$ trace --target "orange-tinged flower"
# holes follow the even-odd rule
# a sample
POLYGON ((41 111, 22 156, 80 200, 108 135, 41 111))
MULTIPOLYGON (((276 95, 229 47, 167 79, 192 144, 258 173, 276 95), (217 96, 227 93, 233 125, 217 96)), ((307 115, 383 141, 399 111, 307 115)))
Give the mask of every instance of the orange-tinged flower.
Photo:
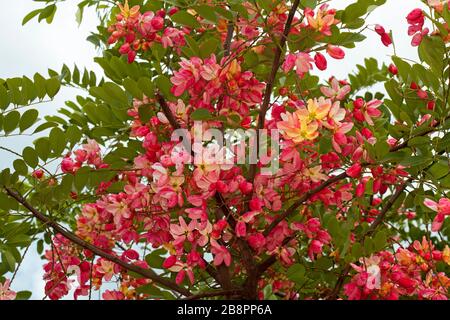
POLYGON ((330 29, 332 25, 338 23, 339 21, 335 19, 335 15, 336 11, 334 10, 328 10, 328 5, 322 5, 317 12, 315 16, 313 11, 309 8, 305 10, 305 14, 307 18, 309 26, 314 29, 326 35, 331 35, 331 31, 330 29))
POLYGON ((447 244, 446 247, 444 249, 442 253, 443 255, 443 260, 446 264, 450 265, 450 248, 447 244))
POLYGON ((124 5, 120 4, 118 4, 120 11, 123 17, 123 18, 128 19, 128 18, 133 19, 138 17, 139 15, 140 6, 137 5, 132 7, 132 8, 129 7, 128 0, 125 0, 125 4, 124 5))
POLYGON ((277 125, 278 129, 283 130, 285 134, 286 138, 291 139, 295 143, 300 143, 306 140, 313 140, 318 137, 318 123, 314 121, 315 122, 308 122, 307 117, 299 118, 297 113, 292 114, 290 113, 286 113, 281 116, 284 121, 279 122, 277 125))
POLYGON ((314 120, 320 121, 327 117, 332 105, 331 99, 324 99, 322 96, 318 99, 309 99, 307 105, 307 109, 301 109, 295 112, 301 120, 305 119, 307 121, 316 121, 314 120))

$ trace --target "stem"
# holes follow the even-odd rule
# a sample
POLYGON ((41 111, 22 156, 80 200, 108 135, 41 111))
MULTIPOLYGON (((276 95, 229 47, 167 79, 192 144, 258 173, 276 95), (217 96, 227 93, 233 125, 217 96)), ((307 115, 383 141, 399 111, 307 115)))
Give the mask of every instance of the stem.
MULTIPOLYGON (((274 59, 272 66, 272 69, 267 82, 265 93, 263 101, 258 118, 257 131, 264 128, 266 114, 269 108, 272 93, 276 76, 280 67, 281 63, 281 59, 282 53, 286 45, 287 39, 290 32, 295 14, 301 0, 295 0, 290 10, 280 42, 278 46, 276 47, 274 59)), ((249 181, 253 182, 256 174, 257 164, 251 164, 249 171, 249 181)), ((257 134, 257 145, 256 152, 260 151, 259 150, 259 134, 257 134)))
POLYGON ((91 251, 96 255, 104 258, 118 265, 127 270, 134 272, 163 286, 179 293, 187 297, 191 295, 190 291, 177 285, 177 284, 158 275, 153 271, 149 269, 145 269, 132 264, 126 263, 116 256, 106 252, 68 231, 60 225, 36 209, 20 195, 4 185, 4 188, 9 196, 13 198, 31 212, 33 216, 48 226, 52 228, 55 232, 60 234, 72 242, 86 249, 91 251))

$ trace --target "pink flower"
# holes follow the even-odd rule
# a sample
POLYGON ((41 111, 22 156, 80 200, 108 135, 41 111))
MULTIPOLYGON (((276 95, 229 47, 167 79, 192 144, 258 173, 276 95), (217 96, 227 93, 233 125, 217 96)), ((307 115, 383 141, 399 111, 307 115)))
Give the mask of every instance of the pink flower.
POLYGON ((73 160, 68 157, 67 157, 63 159, 61 165, 61 170, 65 173, 73 173, 74 171, 75 165, 73 161, 73 160))
POLYGON ((450 215, 450 199, 446 198, 441 198, 438 203, 429 199, 425 199, 424 201, 424 205, 426 206, 437 213, 437 214, 432 224, 432 231, 436 232, 440 230, 443 224, 445 217, 445 216, 450 215))
POLYGON ((337 59, 343 59, 345 56, 345 52, 340 48, 336 46, 329 44, 327 47, 326 51, 332 58, 337 59))
POLYGON ((362 169, 362 168, 361 164, 357 163, 356 163, 346 170, 347 175, 353 178, 357 178, 361 175, 362 169))
POLYGON ((335 18, 336 10, 332 9, 327 9, 329 8, 328 4, 324 4, 319 7, 316 16, 313 10, 309 8, 305 8, 305 15, 307 19, 310 28, 318 31, 327 36, 331 36, 331 26, 339 22, 335 18))
POLYGON ((165 259, 165 261, 163 263, 163 267, 167 269, 172 268, 170 267, 174 266, 177 261, 177 257, 173 255, 165 259))
POLYGON ((174 238, 174 244, 175 246, 180 245, 182 245, 186 239, 191 242, 194 241, 194 237, 193 232, 195 230, 196 224, 195 220, 192 220, 189 224, 189 225, 185 222, 184 218, 180 216, 179 219, 179 225, 177 224, 171 224, 170 227, 170 231, 172 235, 174 238))
POLYGON ((313 240, 310 245, 308 249, 308 255, 312 261, 313 259, 314 261, 314 255, 322 253, 322 250, 323 244, 321 241, 317 240, 313 240))
POLYGON ((376 25, 375 28, 376 33, 378 33, 381 37, 381 39, 382 43, 386 46, 390 46, 388 45, 392 44, 392 40, 390 36, 381 25, 376 25))
POLYGON ((413 10, 407 15, 407 22, 410 24, 416 24, 423 25, 424 21, 424 13, 422 9, 417 8, 413 10))
POLYGON ((122 292, 115 290, 107 290, 102 294, 102 298, 105 300, 124 300, 125 298, 124 294, 122 292))
POLYGON ((246 225, 244 221, 238 221, 236 225, 235 232, 237 237, 245 237, 246 235, 246 225))
POLYGON ((339 80, 338 80, 334 77, 330 80, 331 87, 321 87, 320 89, 323 94, 327 97, 333 99, 339 100, 343 100, 347 94, 351 91, 351 87, 347 84, 341 87, 340 86, 339 80))
POLYGON ((32 174, 33 177, 40 180, 43 176, 44 174, 43 170, 39 169, 37 170, 35 170, 32 174))
POLYGON ((382 105, 382 101, 375 99, 367 103, 363 102, 363 106, 359 109, 355 108, 354 113, 354 117, 359 121, 363 121, 365 120, 369 125, 373 126, 374 124, 372 118, 376 118, 381 116, 382 114, 380 110, 378 108, 382 105))
POLYGON ((215 240, 211 240, 211 252, 212 252, 214 256, 214 260, 213 262, 215 266, 220 266, 223 262, 226 266, 230 266, 231 262, 231 255, 227 248, 224 246, 219 245, 215 240))
POLYGON ((324 55, 318 52, 315 56, 314 59, 316 65, 318 69, 322 71, 327 69, 327 61, 324 55))
POLYGON ((288 72, 294 68, 295 67, 296 68, 296 72, 301 78, 312 69, 312 62, 314 62, 314 58, 313 60, 309 55, 309 54, 303 52, 299 52, 295 54, 289 54, 287 55, 282 67, 284 71, 284 72, 288 72))
POLYGON ((258 251, 263 248, 266 242, 266 240, 264 236, 260 233, 256 233, 249 236, 247 240, 249 244, 253 249, 258 251))
POLYGON ((388 69, 391 74, 395 76, 396 75, 398 74, 398 69, 394 64, 390 64, 388 69))
POLYGON ((16 297, 16 292, 10 290, 10 280, 8 279, 3 283, 4 284, 0 283, 0 300, 14 300, 16 297))
POLYGON ((411 45, 415 47, 419 46, 422 41, 424 36, 425 36, 429 33, 429 29, 428 28, 424 28, 422 31, 415 34, 412 39, 411 45))

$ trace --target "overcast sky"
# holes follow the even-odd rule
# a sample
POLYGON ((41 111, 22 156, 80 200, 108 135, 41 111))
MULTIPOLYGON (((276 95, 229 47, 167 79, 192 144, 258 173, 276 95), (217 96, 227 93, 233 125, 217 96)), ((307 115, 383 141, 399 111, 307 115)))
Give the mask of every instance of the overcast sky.
MULTIPOLYGON (((0 31, 0 38, 2 45, 0 52, 0 77, 5 78, 25 75, 32 77, 36 71, 45 75, 48 67, 59 71, 64 63, 71 67, 76 63, 81 69, 85 67, 91 70, 99 70, 92 59, 97 55, 93 45, 85 40, 92 30, 96 30, 96 17, 94 12, 88 10, 80 28, 75 21, 76 6, 74 0, 58 3, 58 10, 52 26, 45 23, 39 23, 35 20, 22 27, 21 22, 24 16, 35 8, 42 6, 29 0, 8 1, 7 8, 0 11, 0 20, 2 24, 0 31)), ((372 13, 369 19, 369 23, 374 24, 378 23, 382 25, 388 30, 393 30, 398 55, 402 57, 417 59, 416 51, 410 45, 410 38, 407 33, 406 15, 413 9, 421 5, 420 0, 388 0, 384 6, 372 13)), ((352 50, 346 50, 347 56, 345 60, 336 61, 329 61, 329 69, 323 74, 325 78, 334 75, 342 80, 347 74, 355 69, 355 65, 363 62, 365 57, 374 57, 379 60, 389 62, 389 56, 393 54, 392 47, 386 48, 382 45, 378 35, 369 31, 367 40, 352 50)), ((42 263, 37 256, 33 247, 27 255, 13 284, 13 290, 32 290, 34 299, 43 298, 42 263)), ((64 101, 72 98, 77 94, 76 90, 63 89, 57 97, 54 102, 40 106, 40 114, 49 114, 64 105, 64 101)), ((25 137, 10 139, 0 138, 0 145, 7 146, 19 151, 28 143, 31 143, 30 139, 25 137)), ((0 169, 8 166, 12 159, 0 151, 0 169)), ((331 6, 339 9, 355 1, 343 0, 333 0, 331 6)))

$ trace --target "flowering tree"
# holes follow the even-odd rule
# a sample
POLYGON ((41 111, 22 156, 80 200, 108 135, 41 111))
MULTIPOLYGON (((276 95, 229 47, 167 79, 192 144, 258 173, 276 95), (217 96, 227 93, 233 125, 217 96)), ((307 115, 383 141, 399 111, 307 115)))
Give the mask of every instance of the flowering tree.
MULTIPOLYGON (((102 68, 105 76, 64 66, 60 72, 49 70, 49 75, 0 80, 0 134, 6 136, 23 132, 39 135, 22 151, 0 148, 15 155, 13 166, 0 172, 0 299, 27 298, 28 292, 15 293, 9 284, 32 242, 44 261, 45 295, 58 300, 73 291, 74 299, 101 290, 103 299, 243 298, 254 299, 446 299, 449 295, 450 248, 447 244, 450 234, 449 164, 450 138, 449 103, 450 87, 448 50, 450 13, 448 1, 433 0, 423 1, 431 10, 417 9, 406 15, 413 46, 418 48, 420 61, 407 61, 396 54, 392 34, 379 25, 366 25, 366 16, 386 0, 359 0, 338 11, 322 0, 253 0, 249 1, 131 0, 114 5, 111 1, 89 0, 79 2, 77 18, 81 23, 84 7, 96 6, 101 24, 88 39, 103 51, 96 61, 102 68), (381 38, 380 45, 393 47, 392 64, 387 67, 370 58, 345 80, 333 77, 324 82, 320 77, 329 59, 344 59, 346 52, 365 39, 364 32, 376 32, 381 38), (84 92, 53 115, 40 119, 36 104, 53 98, 62 86, 76 87, 84 92), (382 82, 386 91, 374 93, 373 86, 382 82)), ((51 22, 57 8, 55 0, 39 0, 47 5, 28 14, 23 23, 35 18, 51 22)))

